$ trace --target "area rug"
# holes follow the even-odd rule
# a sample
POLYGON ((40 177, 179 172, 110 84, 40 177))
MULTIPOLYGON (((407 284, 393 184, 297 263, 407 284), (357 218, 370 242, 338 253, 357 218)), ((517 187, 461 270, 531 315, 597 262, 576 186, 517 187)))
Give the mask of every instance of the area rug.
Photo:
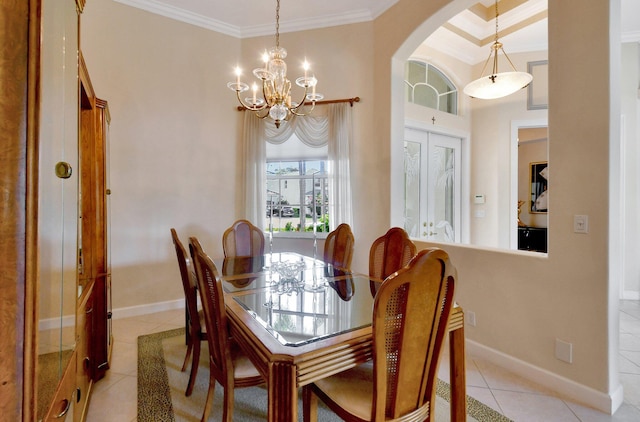
POLYGON ((63 350, 61 351, 43 354, 38 355, 38 372, 37 376, 38 384, 38 419, 43 418, 51 405, 57 387, 63 372, 68 364, 73 350, 63 350))
MULTIPOLYGON (((138 422, 183 422, 200 421, 208 387, 208 358, 206 341, 202 343, 200 365, 193 393, 189 398, 184 395, 189 376, 188 371, 180 372, 186 350, 183 328, 138 337, 138 422)), ((267 394, 264 386, 235 389, 235 399, 233 421, 245 422, 266 420, 267 394)), ((467 422, 511 422, 510 420, 477 400, 467 396, 467 422)), ((436 414, 435 422, 449 422, 449 385, 439 379, 437 389, 436 414)), ((217 385, 214 397, 214 402, 209 421, 216 421, 222 419, 222 387, 217 385)), ((341 420, 319 402, 318 411, 318 420, 324 422, 340 421, 341 420)), ((303 405, 299 402, 299 420, 302 420, 301 410, 303 405)))

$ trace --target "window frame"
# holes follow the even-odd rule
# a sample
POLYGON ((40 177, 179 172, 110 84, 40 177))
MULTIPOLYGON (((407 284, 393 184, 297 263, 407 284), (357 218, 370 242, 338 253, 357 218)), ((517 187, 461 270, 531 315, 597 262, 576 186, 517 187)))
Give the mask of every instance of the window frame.
POLYGON ((412 58, 406 61, 405 66, 405 72, 404 83, 406 88, 405 93, 405 101, 418 106, 457 116, 459 115, 459 91, 456 85, 453 81, 446 73, 436 66, 424 60, 412 58), (415 91, 417 86, 423 86, 428 88, 435 93, 436 103, 436 108, 430 106, 415 102, 415 91), (425 66, 425 80, 412 84, 407 80, 409 67, 413 63, 425 66), (441 110, 441 98, 453 94, 455 103, 453 106, 454 112, 450 112, 446 110, 441 110), (449 87, 454 88, 447 91, 440 92, 437 87, 430 83, 430 70, 432 77, 437 76, 449 87), (411 95, 409 95, 409 90, 411 90, 411 95))
MULTIPOLYGON (((263 229, 266 233, 270 233, 272 237, 309 238, 314 238, 314 231, 306 231, 306 227, 313 225, 313 215, 308 217, 300 211, 313 206, 311 203, 307 204, 307 191, 306 186, 308 181, 317 181, 312 186, 313 196, 318 192, 324 192, 325 201, 321 206, 321 216, 316 219, 316 226, 320 224, 322 216, 328 216, 330 207, 328 190, 329 176, 328 172, 329 162, 328 156, 312 157, 296 159, 292 158, 266 158, 266 200, 261 211, 266 216, 266 225, 263 229), (282 182, 290 186, 289 181, 298 181, 299 191, 299 203, 282 204, 282 200, 278 200, 278 206, 290 206, 299 210, 297 223, 301 227, 305 227, 305 230, 284 230, 280 227, 276 230, 272 220, 283 218, 278 214, 267 215, 269 205, 273 206, 272 195, 269 182, 278 181, 279 190, 274 195, 282 198, 282 182), (269 173, 269 163, 298 163, 298 174, 279 174, 269 173), (308 168, 305 164, 312 162, 320 162, 320 169, 317 173, 305 174, 308 168), (319 188, 315 187, 319 184, 319 188)), ((315 231, 315 238, 325 238, 328 233, 327 231, 315 231)))

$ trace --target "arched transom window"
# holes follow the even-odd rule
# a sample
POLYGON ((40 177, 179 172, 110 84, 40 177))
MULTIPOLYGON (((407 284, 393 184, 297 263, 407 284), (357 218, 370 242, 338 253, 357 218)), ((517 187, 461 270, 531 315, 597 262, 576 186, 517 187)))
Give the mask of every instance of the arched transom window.
POLYGON ((405 74, 406 94, 408 102, 435 109, 452 114, 457 115, 457 90, 455 86, 447 76, 441 71, 429 63, 417 60, 408 60, 405 69, 405 74))

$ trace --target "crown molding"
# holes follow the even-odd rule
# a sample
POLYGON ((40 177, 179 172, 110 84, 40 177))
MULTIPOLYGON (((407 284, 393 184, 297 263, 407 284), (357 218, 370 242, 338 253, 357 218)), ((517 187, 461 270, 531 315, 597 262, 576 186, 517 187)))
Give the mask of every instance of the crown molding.
POLYGON ((239 38, 240 36, 240 31, 238 27, 226 23, 215 19, 180 8, 161 3, 154 0, 112 0, 119 3, 136 8, 179 21, 239 38))
MULTIPOLYGON (((344 25, 371 21, 375 18, 369 10, 364 9, 345 13, 332 15, 328 15, 302 19, 283 21, 280 22, 280 33, 295 32, 344 25)), ((244 28, 240 32, 240 38, 246 38, 259 36, 272 35, 275 33, 275 22, 273 23, 244 28)))
MULTIPOLYGON (((172 19, 238 38, 244 38, 268 35, 274 34, 275 27, 273 23, 243 28, 177 7, 165 4, 155 0, 113 0, 119 3, 172 19)), ((398 2, 400 0, 395 0, 390 4, 378 3, 377 8, 355 10, 348 13, 320 16, 309 18, 285 21, 280 21, 280 33, 292 32, 372 21, 398 2)))

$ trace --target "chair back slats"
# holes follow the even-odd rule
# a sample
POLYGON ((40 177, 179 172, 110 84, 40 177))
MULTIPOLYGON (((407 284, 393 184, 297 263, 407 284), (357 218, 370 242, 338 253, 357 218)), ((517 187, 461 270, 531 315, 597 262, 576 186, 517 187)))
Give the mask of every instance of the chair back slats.
POLYGON ((351 229, 349 225, 345 223, 342 223, 333 231, 328 235, 325 241, 323 258, 325 262, 330 263, 334 266, 343 269, 350 270, 351 263, 353 255, 355 240, 351 229))
POLYGON ((221 382, 229 376, 233 377, 233 367, 229 350, 229 334, 222 285, 216 267, 210 258, 203 250, 196 237, 190 237, 190 246, 196 267, 198 286, 200 293, 205 320, 210 358, 210 366, 217 379, 221 382))
POLYGON ((446 336, 449 317, 453 303, 455 272, 443 250, 434 248, 420 251, 407 266, 385 280, 380 287, 375 298, 373 327, 374 349, 374 389, 377 393, 374 398, 372 416, 376 420, 400 418, 424 406, 431 406, 435 397, 435 385, 438 362, 443 342, 446 336))
MULTIPOLYGON (((380 237, 373 242, 370 250, 369 265, 369 274, 372 278, 383 280, 406 265, 415 255, 417 249, 404 229, 397 227, 393 227, 380 237)), ((379 283, 371 281, 371 293, 375 296, 376 292, 379 287, 379 283)))
POLYGON ((223 248, 225 257, 242 257, 263 255, 264 251, 265 241, 263 232, 257 227, 247 220, 237 220, 234 224, 225 231, 223 235, 223 248))
MULTIPOLYGON (((197 300, 197 293, 196 282, 193 271, 188 264, 186 250, 179 238, 175 229, 171 227, 171 234, 177 257, 185 298, 187 309, 187 313, 189 320, 189 328, 191 334, 197 335, 201 332, 200 319, 198 315, 197 300)), ((191 265, 194 265, 192 261, 191 265)))

